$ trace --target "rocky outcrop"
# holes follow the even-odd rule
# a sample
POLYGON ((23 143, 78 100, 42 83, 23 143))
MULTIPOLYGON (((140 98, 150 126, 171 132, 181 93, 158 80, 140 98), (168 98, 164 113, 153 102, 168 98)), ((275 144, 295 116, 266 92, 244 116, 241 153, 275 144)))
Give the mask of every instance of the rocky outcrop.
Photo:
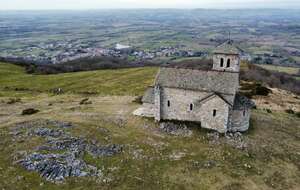
POLYGON ((25 122, 17 124, 12 130, 11 133, 14 139, 26 138, 26 140, 30 140, 32 137, 37 136, 44 138, 45 142, 41 145, 36 147, 32 152, 26 152, 16 162, 21 165, 26 169, 30 171, 35 171, 39 173, 42 178, 43 176, 46 180, 53 181, 61 181, 68 177, 98 176, 102 176, 102 171, 96 167, 85 162, 83 157, 85 154, 89 154, 94 157, 113 156, 122 152, 124 146, 114 144, 104 145, 97 143, 93 143, 87 139, 71 136, 66 129, 75 127, 73 124, 59 121, 43 120, 37 120, 35 121, 25 122))
POLYGON ((166 133, 177 136, 186 136, 184 137, 190 136, 192 135, 192 131, 189 129, 188 129, 187 125, 183 124, 184 123, 180 123, 166 122, 161 122, 160 125, 160 130, 166 133))

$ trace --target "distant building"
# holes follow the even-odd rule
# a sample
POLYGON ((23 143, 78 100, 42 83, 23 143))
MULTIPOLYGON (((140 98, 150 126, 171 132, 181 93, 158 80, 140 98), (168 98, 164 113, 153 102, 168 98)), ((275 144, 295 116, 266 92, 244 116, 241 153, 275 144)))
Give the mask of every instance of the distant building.
POLYGON ((133 114, 148 117, 154 117, 156 121, 166 121, 170 120, 196 122, 204 128, 215 130, 221 133, 229 131, 246 131, 249 127, 250 113, 254 103, 245 97, 238 94, 239 84, 240 59, 239 55, 240 49, 234 46, 232 41, 227 41, 216 48, 213 55, 213 68, 207 71, 203 70, 184 69, 174 68, 161 68, 157 75, 154 85, 147 90, 142 100, 144 105, 133 113, 133 114))
POLYGON ((119 44, 116 44, 115 49, 117 51, 121 53, 122 54, 128 54, 133 53, 133 48, 131 46, 119 44))
POLYGON ((117 45, 116 43, 115 49, 118 50, 130 49, 131 47, 127 45, 123 45, 118 43, 117 45))

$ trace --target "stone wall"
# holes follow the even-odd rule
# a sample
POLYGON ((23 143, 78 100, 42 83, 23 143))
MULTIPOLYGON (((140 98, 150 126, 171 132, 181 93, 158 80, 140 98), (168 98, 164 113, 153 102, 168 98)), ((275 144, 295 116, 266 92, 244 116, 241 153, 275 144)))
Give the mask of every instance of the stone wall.
POLYGON ((154 91, 154 117, 156 121, 160 121, 161 119, 161 88, 159 86, 155 86, 154 91))
POLYGON ((133 112, 134 115, 139 116, 145 117, 154 118, 155 110, 155 106, 154 104, 146 103, 142 103, 144 104, 133 112))
POLYGON ((234 55, 216 54, 213 57, 213 70, 226 71, 230 71, 239 72, 240 70, 240 60, 239 56, 234 55), (224 60, 223 67, 220 67, 221 58, 225 59, 224 60), (227 60, 230 59, 230 66, 231 67, 227 68, 227 60))
POLYGON ((205 128, 212 129, 216 130, 222 133, 226 132, 227 128, 229 111, 229 105, 226 103, 219 96, 215 96, 205 102, 197 103, 202 99, 206 97, 212 93, 195 91, 178 89, 174 88, 162 88, 160 92, 161 92, 161 97, 160 101, 161 105, 161 119, 168 120, 175 120, 188 121, 201 122, 201 126, 205 128), (190 110, 190 104, 194 105, 193 106, 193 111, 190 110), (216 116, 213 116, 213 111, 216 110, 216 116), (168 106, 168 101, 170 101, 170 106, 168 106))
POLYGON ((237 131, 242 132, 247 131, 249 128, 250 120, 251 110, 249 109, 242 109, 240 110, 234 110, 232 111, 231 122, 230 122, 231 124, 230 131, 235 132, 237 131))

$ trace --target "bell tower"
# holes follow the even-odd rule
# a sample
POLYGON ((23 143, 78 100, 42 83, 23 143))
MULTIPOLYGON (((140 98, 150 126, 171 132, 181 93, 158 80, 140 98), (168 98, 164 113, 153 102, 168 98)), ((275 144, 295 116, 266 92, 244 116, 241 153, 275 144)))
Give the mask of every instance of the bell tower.
POLYGON ((213 70, 221 71, 234 72, 239 72, 240 70, 240 49, 234 45, 232 40, 229 40, 224 43, 216 47, 216 48, 213 52, 213 70))

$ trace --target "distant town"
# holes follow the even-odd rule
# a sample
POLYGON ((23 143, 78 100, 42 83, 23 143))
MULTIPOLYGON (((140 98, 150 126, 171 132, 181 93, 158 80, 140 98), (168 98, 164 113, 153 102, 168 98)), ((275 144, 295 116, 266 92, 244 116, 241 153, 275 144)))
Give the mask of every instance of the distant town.
MULTIPOLYGON (((33 45, 22 50, 24 52, 28 52, 24 55, 15 55, 14 52, 6 52, 6 54, 0 56, 0 60, 4 61, 13 62, 31 63, 38 64, 56 64, 63 63, 84 58, 93 57, 101 57, 128 58, 139 61, 146 60, 154 60, 152 59, 167 57, 167 58, 178 57, 199 57, 206 58, 210 52, 206 51, 182 50, 186 47, 183 45, 161 47, 155 50, 141 50, 137 48, 131 46, 118 43, 112 48, 98 47, 86 47, 81 45, 69 43, 61 42, 46 44, 37 45, 33 45), (44 52, 38 54, 34 53, 38 50, 44 50, 44 52)), ((249 54, 243 52, 241 56, 242 60, 252 61, 253 57, 249 54)), ((267 58, 275 55, 256 55, 255 60, 259 61, 267 58)))
POLYGON ((50 43, 52 44, 34 46, 26 48, 22 51, 27 51, 30 55, 21 56, 19 55, 15 55, 12 53, 8 53, 4 56, 0 57, 2 60, 16 62, 16 61, 29 63, 42 64, 55 64, 67 62, 83 58, 92 57, 97 57, 102 56, 119 58, 130 57, 136 60, 150 60, 161 57, 206 57, 209 53, 204 51, 180 50, 181 47, 162 47, 156 50, 147 51, 143 50, 139 50, 135 48, 130 46, 117 43, 114 48, 91 47, 83 47, 79 45, 74 45, 66 43, 50 43), (29 52, 34 52, 38 49, 49 50, 49 53, 41 53, 37 55, 29 52))

